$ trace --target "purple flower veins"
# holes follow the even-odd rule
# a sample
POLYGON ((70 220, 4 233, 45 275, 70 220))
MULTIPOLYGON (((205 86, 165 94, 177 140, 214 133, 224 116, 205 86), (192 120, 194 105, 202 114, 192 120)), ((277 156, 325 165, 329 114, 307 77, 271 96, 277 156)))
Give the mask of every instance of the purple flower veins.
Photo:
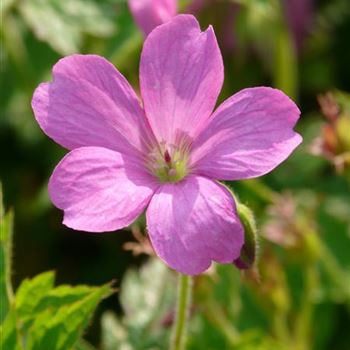
POLYGON ((56 167, 49 181, 49 193, 53 204, 64 211, 64 224, 74 229, 92 232, 114 231, 130 225, 145 209, 148 232, 156 254, 171 267, 185 274, 198 274, 207 269, 212 262, 231 263, 238 258, 244 241, 244 234, 231 193, 217 181, 253 178, 267 173, 284 161, 301 142, 301 137, 292 130, 301 114, 296 105, 279 90, 263 87, 245 89, 227 99, 213 112, 224 79, 222 58, 212 26, 202 33, 196 19, 190 15, 180 15, 152 31, 145 41, 140 61, 140 81, 142 104, 124 77, 104 58, 93 55, 73 55, 62 59, 53 67, 53 82, 40 84, 33 95, 32 106, 39 125, 48 136, 70 151, 56 167))

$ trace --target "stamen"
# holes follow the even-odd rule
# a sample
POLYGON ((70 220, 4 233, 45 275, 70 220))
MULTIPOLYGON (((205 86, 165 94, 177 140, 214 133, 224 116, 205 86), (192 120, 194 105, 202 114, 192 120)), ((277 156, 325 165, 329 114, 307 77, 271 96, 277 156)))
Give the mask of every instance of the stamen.
POLYGON ((148 169, 155 175, 158 177, 161 182, 177 182, 182 180, 188 173, 187 163, 188 159, 188 150, 184 147, 178 147, 174 145, 161 142, 158 148, 156 148, 149 154, 148 159, 146 164, 148 169))

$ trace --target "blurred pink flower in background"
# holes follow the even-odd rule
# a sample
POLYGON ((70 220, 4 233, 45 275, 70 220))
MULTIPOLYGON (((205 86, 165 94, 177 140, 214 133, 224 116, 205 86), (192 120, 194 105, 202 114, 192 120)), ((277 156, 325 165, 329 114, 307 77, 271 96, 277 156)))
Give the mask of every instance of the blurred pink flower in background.
POLYGON ((176 16, 177 12, 177 0, 128 0, 129 7, 132 14, 137 24, 146 36, 156 27, 161 24, 165 23, 175 16, 176 16))
MULTIPOLYGON (((238 16, 243 9, 244 11, 244 5, 241 5, 233 1, 211 0, 193 0, 186 11, 200 17, 202 13, 208 11, 211 24, 217 18, 218 21, 214 27, 217 33, 220 26, 219 41, 222 47, 226 50, 236 49, 237 41, 237 33, 235 29, 238 16)), ((284 18, 287 22, 290 31, 293 37, 296 48, 300 49, 305 38, 310 31, 311 25, 312 27, 315 0, 281 0, 284 18)))
POLYGON ((332 163, 339 174, 346 173, 350 167, 350 109, 347 103, 348 94, 345 94, 338 91, 328 92, 326 94, 318 96, 318 101, 320 105, 322 113, 327 122, 322 125, 319 136, 312 142, 310 149, 312 154, 323 157, 332 163))
POLYGON ((303 41, 309 32, 313 21, 314 5, 315 0, 282 0, 285 16, 290 30, 293 35, 294 41, 297 48, 300 49, 302 46, 303 41))
POLYGON ((32 106, 39 125, 48 136, 70 151, 56 167, 49 182, 49 191, 52 202, 64 212, 64 224, 74 229, 95 232, 113 231, 128 226, 145 210, 149 235, 156 254, 171 267, 185 274, 198 274, 207 269, 213 261, 230 264, 239 257, 244 240, 243 229, 238 216, 233 195, 216 180, 236 180, 256 177, 266 174, 286 159, 301 142, 301 137, 293 129, 300 115, 299 108, 280 90, 264 87, 245 89, 229 98, 213 111, 224 80, 224 69, 221 55, 212 26, 202 33, 196 19, 190 15, 180 15, 151 32, 145 40, 140 65, 141 104, 132 88, 121 74, 104 58, 92 55, 74 55, 62 59, 53 67, 53 82, 40 84, 33 95, 32 106))

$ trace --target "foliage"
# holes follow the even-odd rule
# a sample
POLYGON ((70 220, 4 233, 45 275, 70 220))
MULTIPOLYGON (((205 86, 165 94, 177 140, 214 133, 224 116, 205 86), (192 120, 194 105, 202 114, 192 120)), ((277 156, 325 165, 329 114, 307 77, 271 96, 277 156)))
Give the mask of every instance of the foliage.
POLYGON ((107 12, 103 7, 99 7, 94 1, 72 0, 64 1, 50 0, 32 0, 19 3, 19 10, 25 22, 33 31, 38 38, 48 43, 55 50, 64 56, 79 51, 82 43, 83 34, 88 34, 96 36, 107 36, 113 33, 113 23, 107 12))
POLYGON ((168 340, 168 332, 165 327, 174 317, 173 312, 175 300, 175 279, 165 265, 156 258, 152 258, 137 272, 132 270, 128 271, 121 286, 120 298, 125 314, 123 318, 119 319, 108 310, 102 317, 102 341, 104 350, 115 350, 118 346, 122 349, 143 349, 166 348, 168 340))
POLYGON ((31 279, 24 279, 13 296, 11 291, 10 259, 10 249, 12 237, 12 215, 1 213, 1 248, 2 260, 1 307, 2 314, 1 333, 1 349, 23 349, 34 350, 49 349, 64 350, 72 348, 82 334, 99 302, 113 292, 110 284, 99 287, 62 285, 54 288, 54 272, 45 272, 31 279))

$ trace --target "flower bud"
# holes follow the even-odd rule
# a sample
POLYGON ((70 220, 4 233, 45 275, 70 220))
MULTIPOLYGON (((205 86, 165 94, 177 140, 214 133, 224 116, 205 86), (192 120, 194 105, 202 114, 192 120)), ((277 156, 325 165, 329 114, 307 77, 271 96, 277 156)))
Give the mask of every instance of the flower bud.
POLYGON ((318 99, 322 113, 326 117, 327 123, 322 128, 320 136, 315 140, 311 148, 311 152, 316 155, 321 155, 332 163, 340 174, 350 169, 350 104, 350 95, 337 91, 338 92, 329 93, 319 96, 318 99))
POLYGON ((244 229, 245 242, 241 250, 240 257, 233 262, 237 268, 245 270, 250 268, 253 266, 256 259, 258 246, 257 237, 257 231, 254 217, 253 213, 250 208, 240 203, 237 203, 237 211, 242 224, 244 229))

